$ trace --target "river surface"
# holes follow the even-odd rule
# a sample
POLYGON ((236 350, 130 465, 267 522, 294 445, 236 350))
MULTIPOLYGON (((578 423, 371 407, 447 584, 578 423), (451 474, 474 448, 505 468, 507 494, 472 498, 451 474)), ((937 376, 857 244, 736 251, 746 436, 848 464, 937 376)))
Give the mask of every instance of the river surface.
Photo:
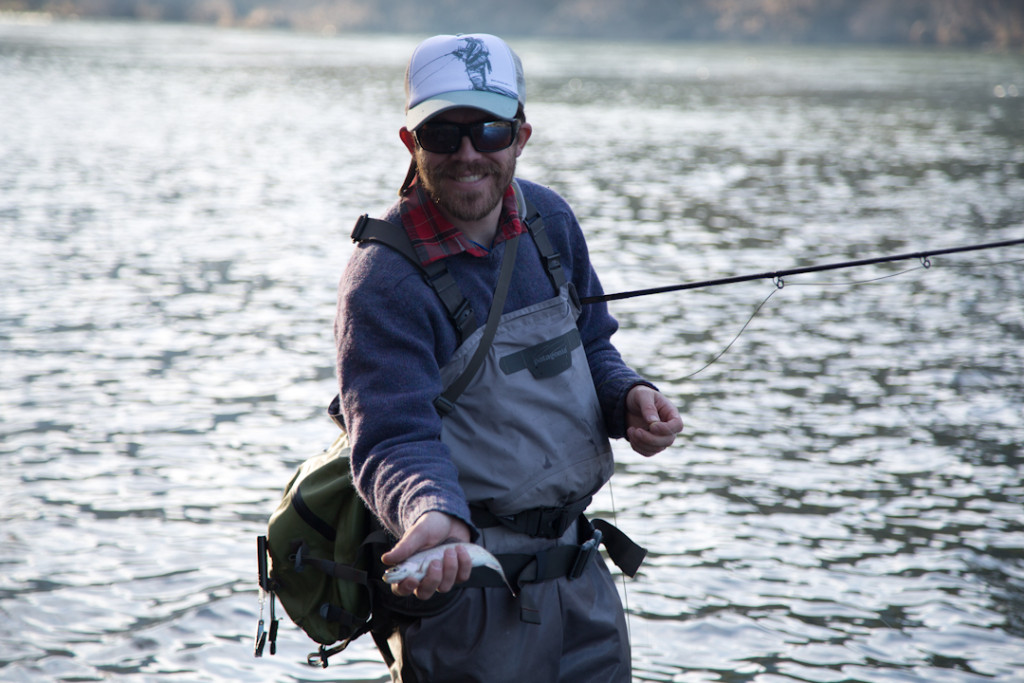
MULTIPOLYGON (((294 466, 334 438, 323 408, 334 392, 332 326, 336 285, 352 247, 347 235, 359 213, 378 214, 392 201, 408 161, 400 140, 404 65, 419 36, 320 36, 179 26, 40 22, 9 15, 0 20, 0 679, 7 681, 383 681, 386 671, 366 638, 321 670, 303 664, 311 642, 285 622, 276 657, 251 655, 258 610, 254 543, 294 466)), ((680 405, 687 431, 670 450, 648 461, 617 444, 617 476, 593 506, 651 550, 640 576, 625 583, 637 681, 793 683, 1024 681, 1024 246, 881 265, 635 298, 613 303, 623 355, 680 405)), ((513 40, 526 65, 533 135, 519 174, 558 189, 575 205, 608 292, 1024 237, 1024 58, 1011 55, 942 51, 596 43, 513 40)))

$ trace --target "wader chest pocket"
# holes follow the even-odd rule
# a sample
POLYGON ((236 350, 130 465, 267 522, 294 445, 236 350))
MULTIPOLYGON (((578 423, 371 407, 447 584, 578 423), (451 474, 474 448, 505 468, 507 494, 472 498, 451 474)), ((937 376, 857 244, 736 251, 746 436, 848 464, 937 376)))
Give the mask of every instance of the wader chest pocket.
POLYGON ((582 344, 578 329, 574 329, 556 338, 535 345, 531 347, 503 357, 499 361, 500 368, 505 374, 509 375, 527 368, 535 379, 554 377, 572 366, 572 351, 582 344))

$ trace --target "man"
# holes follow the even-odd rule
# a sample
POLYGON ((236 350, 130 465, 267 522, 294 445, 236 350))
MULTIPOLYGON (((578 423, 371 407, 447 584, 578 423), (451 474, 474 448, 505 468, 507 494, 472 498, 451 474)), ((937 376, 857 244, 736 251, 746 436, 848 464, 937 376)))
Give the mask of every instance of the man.
POLYGON ((439 613, 400 619, 383 652, 395 681, 516 681, 527 675, 538 681, 629 681, 630 656, 623 612, 612 578, 599 553, 581 552, 598 534, 580 512, 611 475, 613 465, 608 436, 627 438, 635 451, 650 457, 670 445, 683 424, 673 404, 626 365, 609 339, 618 326, 604 304, 579 307, 577 296, 601 294, 580 227, 566 201, 547 188, 514 178, 515 166, 533 131, 525 116, 525 90, 520 59, 500 38, 484 34, 432 37, 415 48, 407 72, 407 116, 399 135, 413 159, 398 202, 382 217, 409 236, 418 265, 394 249, 372 241, 359 244, 341 281, 335 330, 342 415, 350 435, 355 484, 373 513, 400 540, 382 561, 395 565, 417 552, 451 540, 476 542, 497 555, 533 558, 513 580, 518 596, 501 586, 459 586, 471 578, 471 559, 464 550, 449 549, 420 580, 408 578, 392 589, 418 605, 443 600, 439 613), (476 331, 466 335, 420 268, 442 264, 474 314, 476 331), (497 327, 485 329, 507 250, 516 260, 497 327), (472 380, 447 407, 438 399, 469 366, 472 380), (481 345, 487 353, 477 369, 472 358, 481 345))

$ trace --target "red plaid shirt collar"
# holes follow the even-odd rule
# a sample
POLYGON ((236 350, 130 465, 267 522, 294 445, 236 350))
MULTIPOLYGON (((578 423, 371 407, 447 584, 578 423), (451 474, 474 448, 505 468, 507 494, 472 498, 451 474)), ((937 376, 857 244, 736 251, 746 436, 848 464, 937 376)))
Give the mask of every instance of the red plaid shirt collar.
MULTIPOLYGON (((464 252, 477 257, 486 257, 489 251, 472 241, 444 217, 416 179, 401 201, 400 208, 401 221, 423 266, 435 261, 464 252)), ((498 229, 495 238, 495 244, 511 238, 525 231, 517 211, 514 191, 510 183, 503 197, 498 229)))

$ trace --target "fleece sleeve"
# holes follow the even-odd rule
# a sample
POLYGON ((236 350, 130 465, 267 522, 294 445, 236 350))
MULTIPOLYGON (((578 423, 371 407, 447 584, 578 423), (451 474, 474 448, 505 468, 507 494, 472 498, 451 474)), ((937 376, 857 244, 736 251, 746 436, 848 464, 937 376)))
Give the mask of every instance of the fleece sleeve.
POLYGON ((424 513, 434 509, 455 516, 472 527, 466 498, 458 482, 458 473, 447 449, 440 441, 441 421, 431 403, 442 387, 435 355, 436 346, 455 342, 438 336, 454 334, 434 294, 424 287, 419 272, 399 255, 380 245, 362 245, 356 249, 340 285, 335 330, 341 408, 352 446, 352 467, 357 490, 385 527, 398 537, 424 513), (425 289, 434 300, 416 295, 425 289))

